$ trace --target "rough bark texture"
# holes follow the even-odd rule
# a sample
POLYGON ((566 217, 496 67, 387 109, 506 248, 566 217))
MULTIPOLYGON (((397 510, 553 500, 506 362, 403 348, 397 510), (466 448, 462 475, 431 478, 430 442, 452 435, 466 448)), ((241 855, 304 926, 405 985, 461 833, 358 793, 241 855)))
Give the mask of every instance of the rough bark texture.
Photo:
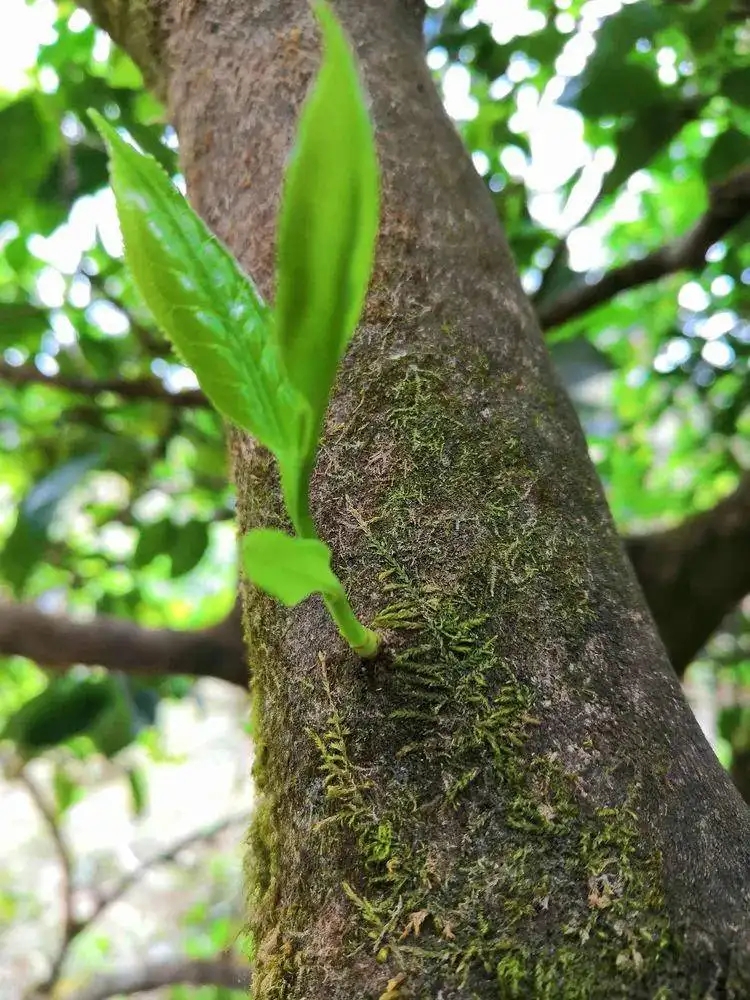
MULTIPOLYGON (((314 484, 313 511, 360 612, 386 634, 389 655, 369 666, 348 655, 315 599, 288 615, 250 589, 245 595, 245 621, 252 652, 259 805, 252 830, 250 920, 258 942, 254 999, 565 998, 744 996, 750 987, 743 941, 749 925, 750 825, 745 807, 711 753, 684 701, 611 523, 575 415, 555 378, 485 190, 446 117, 424 66, 419 18, 402 0, 340 0, 334 5, 355 43, 372 99, 384 178, 383 225, 376 271, 363 325, 341 373, 314 484)), ((183 167, 192 201, 270 295, 278 191, 302 96, 317 63, 317 41, 304 0, 174 0, 156 9, 163 84, 180 138, 183 167)), ((263 451, 238 435, 233 446, 241 526, 282 523, 273 466, 263 451)))
MULTIPOLYGON (((671 662, 679 677, 750 588, 750 476, 744 476, 735 490, 714 507, 700 513, 669 530, 625 538, 625 548, 671 662)), ((180 674, 215 677, 243 687, 249 683, 239 601, 224 620, 209 628, 193 631, 145 628, 134 623, 101 615, 84 621, 44 613, 32 605, 0 599, 0 655, 22 655, 47 668, 63 670, 78 662, 136 674, 180 674)), ((734 777, 744 776, 740 786, 749 791, 747 762, 734 777)))

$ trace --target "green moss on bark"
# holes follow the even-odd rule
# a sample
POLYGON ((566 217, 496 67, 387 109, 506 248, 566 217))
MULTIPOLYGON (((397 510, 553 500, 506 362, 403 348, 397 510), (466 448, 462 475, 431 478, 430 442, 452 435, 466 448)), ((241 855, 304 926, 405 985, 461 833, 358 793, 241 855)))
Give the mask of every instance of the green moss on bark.
POLYGON ((586 815, 576 799, 574 775, 567 774, 552 755, 526 755, 535 724, 531 691, 512 677, 493 656, 491 644, 472 638, 479 625, 450 616, 435 632, 436 646, 408 649, 396 657, 392 668, 411 708, 395 709, 389 717, 422 726, 421 735, 395 750, 397 759, 425 751, 441 763, 444 793, 439 804, 391 794, 386 805, 374 785, 360 778, 347 750, 347 729, 333 704, 326 733, 313 735, 326 779, 329 813, 319 826, 334 824, 354 832, 365 876, 360 885, 341 885, 356 910, 358 927, 354 936, 382 962, 391 961, 395 968, 419 967, 411 994, 402 983, 403 996, 431 996, 436 983, 452 983, 472 997, 472 983, 488 975, 496 977, 497 997, 571 998, 602 996, 601 983, 609 983, 607 996, 631 996, 636 987, 653 976, 671 942, 663 909, 659 855, 638 849, 637 788, 630 801, 586 815), (418 840, 419 812, 427 804, 434 813, 461 809, 462 798, 474 784, 480 784, 485 807, 471 818, 477 848, 463 851, 461 865, 442 872, 431 856, 431 842, 418 840), (499 857, 483 851, 491 829, 499 821, 505 828, 499 857), (544 925, 549 945, 534 955, 527 944, 539 924, 544 925), (441 658, 439 672, 428 653, 441 658), (492 802, 493 787, 504 801, 492 802))
MULTIPOLYGON (((669 996, 659 991, 663 971, 678 959, 665 914, 659 851, 638 830, 638 776, 626 781, 627 795, 604 806, 588 806, 581 777, 543 732, 551 691, 535 684, 536 658, 565 661, 569 679, 596 625, 588 589, 586 524, 565 516, 561 494, 578 486, 565 478, 544 483, 534 468, 534 420, 516 425, 482 403, 491 378, 481 357, 464 358, 473 389, 470 404, 454 385, 463 380, 446 359, 393 359, 360 375, 359 406, 351 398, 346 437, 357 444, 344 463, 330 461, 320 484, 323 534, 335 539, 338 526, 330 498, 347 498, 349 533, 342 541, 346 582, 353 595, 372 594, 373 625, 385 635, 389 653, 370 668, 323 656, 306 676, 308 706, 307 745, 296 765, 311 790, 311 822, 284 830, 289 803, 282 807, 284 776, 278 766, 269 774, 261 751, 257 774, 262 798, 254 828, 256 929, 260 938, 255 998, 304 996, 307 982, 323 982, 332 945, 321 941, 322 911, 336 913, 335 940, 354 968, 368 967, 372 1000, 397 997, 524 998, 531 1000, 669 996), (363 458, 374 455, 388 467, 362 483, 363 458), (307 869, 292 870, 303 852, 307 869), (284 864, 286 886, 275 885, 284 864)), ((279 716, 263 711, 263 726, 272 726, 277 751, 286 744, 279 716)), ((271 683, 270 659, 256 668, 256 691, 271 683)), ((335 448, 338 426, 329 427, 329 448, 335 448)))

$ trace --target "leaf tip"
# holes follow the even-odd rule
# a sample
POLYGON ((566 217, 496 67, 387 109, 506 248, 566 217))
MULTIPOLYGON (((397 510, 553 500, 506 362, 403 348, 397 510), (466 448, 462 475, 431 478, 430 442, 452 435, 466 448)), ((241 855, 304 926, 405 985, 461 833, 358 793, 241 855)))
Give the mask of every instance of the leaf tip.
POLYGON ((86 113, 88 117, 102 137, 106 140, 112 129, 98 110, 92 107, 88 108, 86 113))

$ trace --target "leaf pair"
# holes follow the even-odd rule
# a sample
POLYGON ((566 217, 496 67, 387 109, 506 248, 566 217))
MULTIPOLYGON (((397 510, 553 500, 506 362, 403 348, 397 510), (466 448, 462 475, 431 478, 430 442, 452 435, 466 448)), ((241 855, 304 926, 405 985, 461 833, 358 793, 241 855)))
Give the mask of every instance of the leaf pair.
POLYGON ((112 180, 130 271, 149 309, 196 376, 216 409, 271 450, 279 462, 284 499, 297 538, 275 531, 250 532, 244 546, 246 572, 255 583, 290 605, 321 591, 341 631, 355 648, 361 647, 363 633, 330 566, 330 551, 317 537, 308 509, 309 483, 335 373, 358 322, 371 272, 378 219, 378 170, 373 136, 354 62, 341 28, 326 4, 315 6, 324 44, 322 67, 304 108, 283 191, 278 234, 277 300, 273 312, 231 255, 181 197, 155 160, 130 147, 96 111, 89 114, 109 146, 112 180))

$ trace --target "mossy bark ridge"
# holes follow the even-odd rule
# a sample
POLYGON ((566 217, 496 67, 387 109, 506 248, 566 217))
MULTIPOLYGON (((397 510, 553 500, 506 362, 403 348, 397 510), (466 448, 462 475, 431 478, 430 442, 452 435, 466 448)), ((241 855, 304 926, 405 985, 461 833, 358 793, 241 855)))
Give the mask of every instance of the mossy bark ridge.
MULTIPOLYGON (((317 599, 287 613, 250 587, 244 594, 253 681, 258 806, 250 837, 250 920, 257 942, 254 1000, 443 998, 678 998, 750 995, 747 958, 750 822, 744 805, 719 767, 684 702, 612 526, 577 420, 555 377, 488 197, 442 108, 424 63, 417 5, 399 0, 341 0, 333 6, 354 42, 372 102, 384 182, 382 228, 375 274, 361 328, 341 371, 312 488, 312 513, 360 618, 386 637, 387 649, 368 665, 346 650, 317 599)), ((156 0, 152 5, 162 57, 157 71, 180 137, 183 168, 192 202, 270 298, 278 192, 300 105, 319 59, 312 17, 303 0, 156 0)), ((240 527, 283 526, 275 468, 261 448, 237 434, 232 444, 240 527)))

